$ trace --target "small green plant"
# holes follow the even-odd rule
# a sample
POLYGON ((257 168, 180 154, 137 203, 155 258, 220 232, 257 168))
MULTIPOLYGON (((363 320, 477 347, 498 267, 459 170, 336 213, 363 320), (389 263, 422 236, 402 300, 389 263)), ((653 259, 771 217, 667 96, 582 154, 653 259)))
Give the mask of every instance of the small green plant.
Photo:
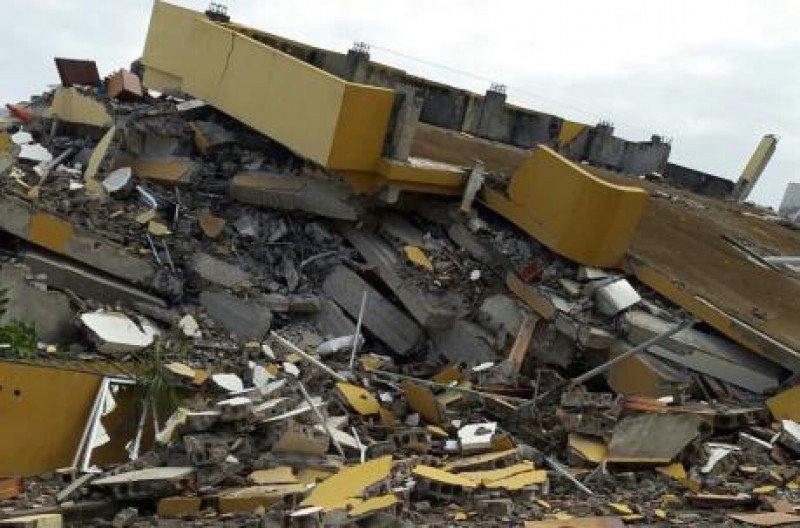
MULTIPOLYGON (((19 321, 14 321, 0 327, 0 345, 5 345, 0 351, 8 351, 17 356, 23 358, 30 358, 36 353, 37 347, 37 338, 34 325, 30 325, 19 321)), ((0 319, 6 314, 9 301, 8 296, 8 288, 0 289, 0 319)))
POLYGON ((176 389, 170 382, 170 371, 165 368, 162 360, 164 353, 170 351, 175 346, 172 342, 156 337, 151 345, 142 352, 143 367, 137 378, 137 389, 139 393, 139 399, 143 407, 156 410, 161 416, 171 413, 177 406, 179 399, 176 389))

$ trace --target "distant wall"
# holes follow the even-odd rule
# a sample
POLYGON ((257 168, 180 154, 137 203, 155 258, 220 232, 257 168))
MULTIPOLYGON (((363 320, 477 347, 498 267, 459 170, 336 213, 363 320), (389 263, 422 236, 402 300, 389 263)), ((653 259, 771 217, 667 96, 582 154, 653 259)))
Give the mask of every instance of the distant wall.
POLYGON ((672 163, 667 163, 663 175, 667 182, 676 187, 689 190, 696 193, 709 196, 722 197, 730 196, 734 188, 734 182, 730 180, 680 165, 672 163))
POLYGON ((792 216, 800 210, 800 183, 789 183, 787 187, 778 212, 787 216, 792 216))
POLYGON ((633 142, 613 136, 613 127, 602 123, 596 127, 565 120, 561 117, 509 104, 503 91, 491 88, 483 95, 411 75, 402 70, 369 60, 369 53, 362 49, 352 49, 345 54, 315 47, 237 24, 229 23, 225 26, 327 72, 353 82, 388 88, 405 93, 412 89, 423 101, 419 121, 425 123, 526 149, 541 145, 557 149, 559 153, 575 161, 585 161, 613 170, 633 174, 643 174, 663 171, 670 151, 670 145, 656 136, 649 141, 633 142))

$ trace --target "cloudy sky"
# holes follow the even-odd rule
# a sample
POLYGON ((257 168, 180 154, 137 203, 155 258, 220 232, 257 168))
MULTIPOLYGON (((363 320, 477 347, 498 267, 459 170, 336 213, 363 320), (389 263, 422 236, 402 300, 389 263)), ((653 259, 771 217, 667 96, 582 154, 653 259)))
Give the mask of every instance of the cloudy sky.
MULTIPOLYGON (((508 85, 509 101, 591 124, 603 119, 615 123, 619 134, 632 140, 647 139, 654 132, 673 139, 671 161, 735 179, 762 135, 770 132, 780 136, 779 148, 750 198, 762 204, 777 206, 788 182, 800 179, 800 2, 789 0, 676 0, 655 3, 638 0, 539 2, 528 0, 409 0, 394 2, 369 0, 225 0, 233 20, 315 45, 345 51, 355 40, 370 43, 373 58, 431 78, 483 92, 491 80, 508 85)), ((0 101, 22 100, 58 81, 52 57, 95 58, 102 74, 128 64, 142 53, 152 0, 31 0, 4 4, 4 27, 0 37, 0 101)), ((203 11, 207 1, 175 0, 179 4, 203 11)))

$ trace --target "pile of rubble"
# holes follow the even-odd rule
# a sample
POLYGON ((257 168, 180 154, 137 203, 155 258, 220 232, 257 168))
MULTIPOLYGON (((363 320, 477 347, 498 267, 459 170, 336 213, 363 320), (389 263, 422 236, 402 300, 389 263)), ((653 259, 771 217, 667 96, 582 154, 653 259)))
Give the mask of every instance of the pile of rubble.
POLYGON ((4 299, 0 337, 4 362, 49 362, 66 359, 123 365, 123 373, 105 377, 72 466, 35 479, 3 480, 0 525, 53 526, 64 516, 82 526, 244 526, 357 524, 365 526, 479 524, 541 526, 621 526, 625 523, 704 525, 740 522, 766 526, 799 522, 794 510, 800 475, 794 460, 800 453, 800 399, 786 370, 723 337, 624 274, 575 265, 544 248, 493 212, 428 195, 408 195, 394 208, 376 198, 357 197, 336 177, 207 105, 180 94, 149 95, 135 73, 122 70, 101 81, 92 63, 57 59, 64 86, 9 108, 0 137, 0 221, 3 249, 0 284, 4 299), (130 462, 98 466, 92 451, 110 441, 102 418, 113 410, 116 390, 129 385, 138 389, 136 433, 127 446, 130 462))

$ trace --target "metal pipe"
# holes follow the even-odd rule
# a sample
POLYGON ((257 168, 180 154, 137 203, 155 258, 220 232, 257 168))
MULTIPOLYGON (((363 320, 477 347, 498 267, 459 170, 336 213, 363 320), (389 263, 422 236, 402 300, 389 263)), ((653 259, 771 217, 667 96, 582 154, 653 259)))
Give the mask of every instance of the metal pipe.
POLYGON ((297 384, 306 402, 311 408, 325 430, 331 441, 334 445, 342 458, 346 460, 345 452, 333 435, 327 420, 323 415, 318 407, 314 405, 312 400, 303 383, 297 378, 290 376, 297 384))
POLYGON ((800 265, 800 256, 763 256, 763 260, 773 264, 792 265, 800 265))
POLYGON ((619 355, 615 357, 603 364, 577 377, 560 384, 535 398, 524 403, 518 407, 518 411, 523 410, 547 398, 557 391, 576 387, 592 378, 609 370, 615 365, 640 353, 647 350, 650 347, 695 324, 697 320, 691 317, 669 329, 661 334, 655 336, 619 355))
POLYGON ((568 388, 572 388, 583 383, 596 376, 605 372, 618 363, 644 351, 650 347, 695 324, 696 320, 693 318, 689 318, 664 332, 636 346, 603 364, 569 381, 568 388))
POLYGON ((367 301, 368 292, 365 290, 362 296, 362 300, 357 321, 351 354, 349 364, 349 370, 353 372, 359 342, 362 323, 363 321, 364 312, 367 301))

